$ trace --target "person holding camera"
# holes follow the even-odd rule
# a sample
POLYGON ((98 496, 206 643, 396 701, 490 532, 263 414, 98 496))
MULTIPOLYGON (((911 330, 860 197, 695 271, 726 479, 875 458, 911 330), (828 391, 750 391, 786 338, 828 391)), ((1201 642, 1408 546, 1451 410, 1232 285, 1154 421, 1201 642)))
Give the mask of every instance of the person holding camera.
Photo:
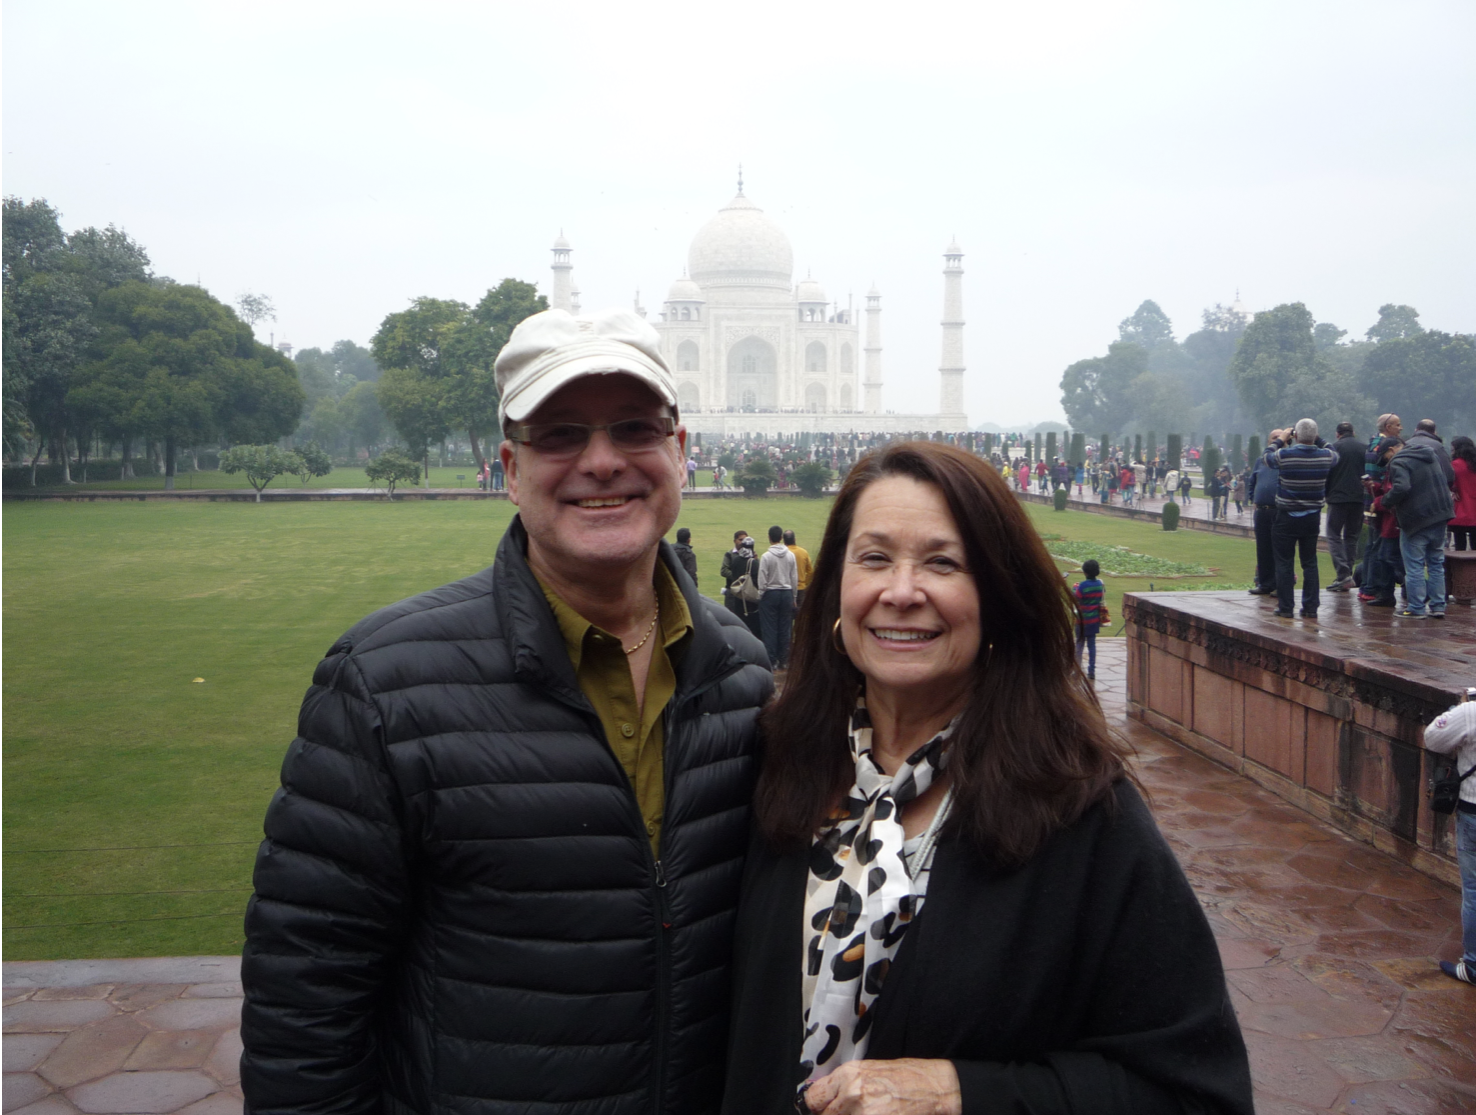
POLYGON ((1425 727, 1424 745, 1429 751, 1454 757, 1455 763, 1455 779, 1459 787, 1455 810, 1455 824, 1457 855, 1461 882, 1462 957, 1456 961, 1440 961, 1439 966, 1444 973, 1468 985, 1476 985, 1476 702, 1476 688, 1469 688, 1462 700, 1425 727))

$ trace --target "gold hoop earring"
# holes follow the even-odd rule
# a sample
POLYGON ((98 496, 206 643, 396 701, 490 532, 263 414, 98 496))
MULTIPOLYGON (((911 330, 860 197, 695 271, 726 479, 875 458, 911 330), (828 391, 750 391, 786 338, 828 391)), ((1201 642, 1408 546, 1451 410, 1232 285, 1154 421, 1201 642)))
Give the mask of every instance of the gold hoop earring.
POLYGON ((840 627, 842 620, 838 617, 833 626, 832 631, 832 643, 837 652, 843 657, 848 657, 840 632, 840 627))

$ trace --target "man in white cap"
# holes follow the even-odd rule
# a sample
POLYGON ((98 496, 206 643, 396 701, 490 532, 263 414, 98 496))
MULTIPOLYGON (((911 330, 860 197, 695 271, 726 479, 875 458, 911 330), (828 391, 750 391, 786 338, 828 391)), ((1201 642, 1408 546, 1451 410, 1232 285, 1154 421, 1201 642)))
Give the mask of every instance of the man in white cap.
POLYGON ((554 309, 520 323, 496 361, 508 492, 519 509, 487 571, 380 610, 341 637, 315 672, 267 819, 245 928, 242 1084, 250 1112, 544 1112, 548 1115, 687 1115, 716 1111, 722 1091, 729 958, 755 770, 756 715, 773 690, 763 649, 737 616, 699 596, 664 539, 679 510, 685 447, 673 379, 649 324, 625 310, 580 319, 554 309))

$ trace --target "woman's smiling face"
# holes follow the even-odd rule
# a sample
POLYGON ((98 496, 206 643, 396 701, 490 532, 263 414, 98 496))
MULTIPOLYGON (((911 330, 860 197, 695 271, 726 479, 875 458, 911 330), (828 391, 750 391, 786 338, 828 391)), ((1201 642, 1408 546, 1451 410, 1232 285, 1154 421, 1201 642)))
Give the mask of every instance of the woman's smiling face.
POLYGON ((942 493, 936 486, 907 477, 891 476, 875 481, 859 496, 847 545, 841 583, 840 634, 851 662, 866 676, 868 698, 905 696, 910 700, 925 700, 940 711, 959 704, 967 693, 981 643, 979 595, 973 574, 969 571, 963 540, 942 493))

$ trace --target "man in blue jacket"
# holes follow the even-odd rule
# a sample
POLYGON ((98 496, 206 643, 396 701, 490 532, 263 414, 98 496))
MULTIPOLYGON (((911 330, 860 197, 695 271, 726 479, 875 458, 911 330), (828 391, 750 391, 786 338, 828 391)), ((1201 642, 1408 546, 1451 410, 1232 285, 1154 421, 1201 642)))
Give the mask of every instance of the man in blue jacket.
POLYGON ((1263 459, 1277 474, 1276 516, 1272 531, 1272 545, 1275 561, 1278 604, 1275 614, 1283 619, 1293 617, 1295 577, 1292 560, 1299 555, 1303 578, 1301 615, 1315 620, 1320 602, 1317 545, 1327 479, 1336 455, 1319 441, 1317 423, 1308 417, 1295 423, 1293 443, 1287 445, 1282 438, 1274 438, 1263 459))

